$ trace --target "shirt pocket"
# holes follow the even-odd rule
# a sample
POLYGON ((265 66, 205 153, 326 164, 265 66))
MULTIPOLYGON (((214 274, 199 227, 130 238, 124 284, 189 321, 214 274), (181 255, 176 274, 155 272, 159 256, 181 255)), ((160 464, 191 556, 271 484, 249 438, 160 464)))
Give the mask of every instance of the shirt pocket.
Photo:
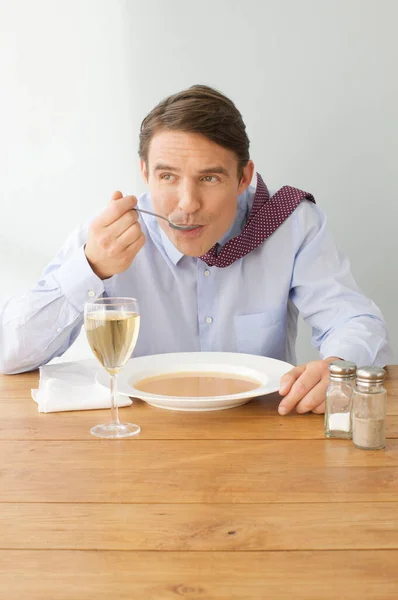
POLYGON ((277 307, 264 312, 253 314, 235 316, 234 321, 237 345, 238 352, 270 357, 280 359, 284 359, 285 340, 285 327, 286 313, 283 307, 277 307))

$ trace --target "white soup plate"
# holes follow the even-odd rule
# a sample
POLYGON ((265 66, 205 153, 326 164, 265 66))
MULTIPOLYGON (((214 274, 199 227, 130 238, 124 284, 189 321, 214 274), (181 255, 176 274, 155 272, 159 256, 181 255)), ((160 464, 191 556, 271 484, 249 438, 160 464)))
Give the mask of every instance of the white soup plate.
MULTIPOLYGON (((155 407, 174 410, 189 411, 206 411, 226 409, 236 407, 249 402, 252 398, 269 394, 278 390, 281 376, 294 367, 290 364, 276 359, 248 354, 216 352, 189 352, 152 355, 130 359, 122 369, 118 376, 118 393, 142 400, 155 407), (137 383, 146 378, 168 374, 185 373, 191 373, 222 374, 258 380, 259 385, 256 389, 241 393, 210 397, 182 397, 162 395, 144 392, 134 388, 137 383)), ((109 374, 102 368, 97 374, 96 381, 109 389, 109 374)))

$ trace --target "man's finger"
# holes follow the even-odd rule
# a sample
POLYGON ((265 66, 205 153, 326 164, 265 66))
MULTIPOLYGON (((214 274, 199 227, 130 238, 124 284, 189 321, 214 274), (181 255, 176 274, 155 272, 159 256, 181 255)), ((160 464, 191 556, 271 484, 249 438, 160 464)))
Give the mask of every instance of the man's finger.
POLYGON ((279 390, 279 394, 284 396, 289 392, 292 386, 299 377, 301 376, 305 369, 305 365, 301 365, 296 367, 292 369, 287 373, 281 377, 279 390))
POLYGON ((109 227, 109 232, 115 239, 120 237, 122 235, 133 225, 138 221, 138 215, 137 211, 133 210, 129 210, 119 218, 116 222, 112 223, 109 227))
POLYGON ((98 218, 98 225, 103 227, 107 227, 116 221, 128 211, 133 209, 137 203, 137 199, 133 196, 128 196, 112 200, 98 218))
POLYGON ((318 414, 324 414, 326 409, 325 401, 319 405, 319 406, 312 410, 313 413, 318 414))
POLYGON ((123 195, 120 191, 116 191, 112 194, 111 201, 116 201, 114 200, 120 199, 124 196, 123 195))
POLYGON ((319 369, 310 367, 307 365, 304 371, 293 384, 289 392, 281 402, 278 409, 280 414, 286 414, 292 410, 307 394, 320 381, 322 374, 319 369))
POLYGON ((324 403, 328 384, 328 380, 321 380, 318 384, 314 386, 308 394, 297 404, 296 409, 296 413, 302 414, 310 411, 314 411, 324 403))
POLYGON ((142 234, 141 227, 139 223, 135 223, 129 227, 124 233, 117 238, 117 243, 118 247, 124 250, 128 248, 138 240, 142 234))
POLYGON ((137 253, 138 253, 140 249, 145 245, 146 239, 145 234, 141 232, 141 233, 138 239, 137 239, 125 249, 129 252, 133 251, 135 255, 137 253))

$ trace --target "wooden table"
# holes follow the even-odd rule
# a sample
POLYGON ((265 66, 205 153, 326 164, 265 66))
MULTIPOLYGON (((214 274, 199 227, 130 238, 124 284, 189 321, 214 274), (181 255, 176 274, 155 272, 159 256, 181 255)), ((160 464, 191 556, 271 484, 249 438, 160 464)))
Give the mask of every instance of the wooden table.
POLYGON ((210 413, 184 413, 156 409, 139 401, 120 411, 122 419, 140 423, 142 430, 140 437, 122 441, 103 441, 90 436, 88 428, 108 418, 109 411, 39 414, 29 390, 37 385, 38 373, 0 377, 1 420, 0 425, 0 599, 15 600, 77 600, 252 599, 355 600, 398 599, 398 366, 387 368, 389 393, 386 450, 372 452, 357 450, 350 441, 324 439, 322 416, 310 415, 277 416, 278 395, 255 400, 240 408, 210 413))

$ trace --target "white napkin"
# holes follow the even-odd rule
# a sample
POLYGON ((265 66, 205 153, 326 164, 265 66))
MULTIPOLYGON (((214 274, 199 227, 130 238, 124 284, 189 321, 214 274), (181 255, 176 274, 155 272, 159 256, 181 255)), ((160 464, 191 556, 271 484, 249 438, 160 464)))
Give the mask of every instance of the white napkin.
MULTIPOLYGON (((96 382, 95 375, 101 368, 98 362, 94 359, 89 359, 76 362, 69 362, 46 365, 40 368, 40 378, 39 389, 31 389, 32 397, 38 404, 38 411, 43 413, 54 412, 110 408, 111 404, 110 391, 96 382)), ((118 407, 130 406, 132 401, 128 396, 117 394, 118 407)))

